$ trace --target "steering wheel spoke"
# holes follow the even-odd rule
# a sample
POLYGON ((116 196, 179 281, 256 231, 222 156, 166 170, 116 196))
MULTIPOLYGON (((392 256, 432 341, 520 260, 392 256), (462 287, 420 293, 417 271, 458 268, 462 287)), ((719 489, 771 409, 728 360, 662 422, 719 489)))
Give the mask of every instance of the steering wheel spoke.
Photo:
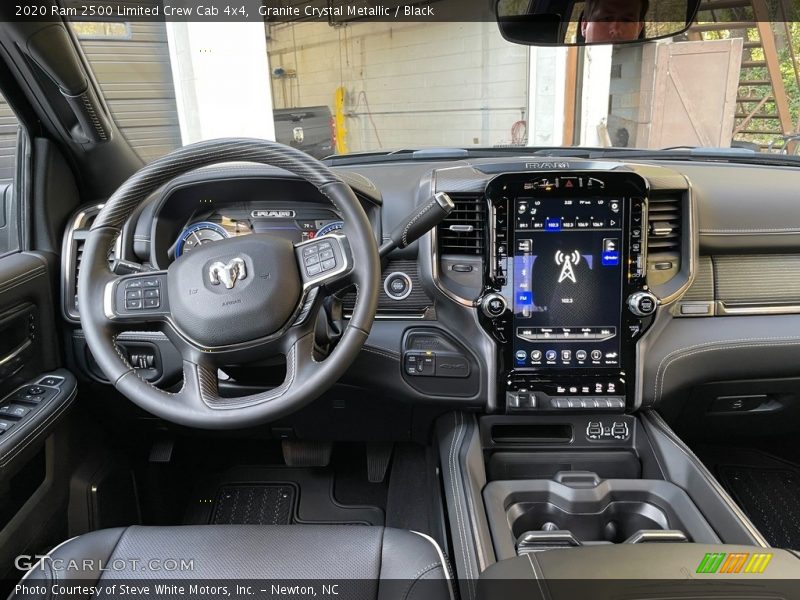
POLYGON ((103 314, 110 323, 119 327, 126 326, 167 322, 170 315, 166 271, 153 271, 113 278, 106 283, 103 292, 103 314))

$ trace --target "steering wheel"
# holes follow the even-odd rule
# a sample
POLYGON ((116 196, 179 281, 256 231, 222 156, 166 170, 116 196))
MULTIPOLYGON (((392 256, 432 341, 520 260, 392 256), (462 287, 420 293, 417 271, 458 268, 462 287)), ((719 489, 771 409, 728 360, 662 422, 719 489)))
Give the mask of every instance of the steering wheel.
POLYGON ((114 193, 97 216, 86 239, 78 283, 79 312, 86 341, 100 369, 121 393, 145 410, 168 421, 191 427, 214 429, 244 428, 273 420, 305 405, 333 385, 354 361, 367 337, 375 317, 380 280, 380 260, 372 226, 351 188, 323 164, 300 151, 278 143, 255 139, 220 139, 188 145, 157 160, 138 171, 114 193), (212 164, 234 161, 259 163, 284 169, 313 184, 340 211, 345 225, 341 231, 296 244, 269 234, 252 234, 202 245, 164 270, 117 276, 110 270, 108 253, 126 220, 153 191, 181 174, 212 164), (183 387, 175 393, 164 391, 142 379, 115 344, 119 332, 155 326, 171 339, 183 357, 183 387), (355 284, 357 297, 351 318, 337 346, 322 360, 314 353, 314 317, 322 299, 321 287, 355 284), (286 377, 279 386, 264 392, 236 398, 223 397, 218 390, 217 368, 280 355, 286 358, 286 377))

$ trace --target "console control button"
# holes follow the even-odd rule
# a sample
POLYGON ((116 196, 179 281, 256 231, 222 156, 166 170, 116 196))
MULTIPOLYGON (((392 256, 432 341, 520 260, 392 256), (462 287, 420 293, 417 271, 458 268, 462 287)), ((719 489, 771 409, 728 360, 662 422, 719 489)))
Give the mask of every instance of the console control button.
POLYGON ((6 432, 12 428, 16 422, 5 419, 0 418, 0 435, 4 434, 6 432))
POLYGON ((627 302, 629 310, 637 317, 644 317, 649 316, 655 312, 658 302, 658 300, 656 296, 649 292, 637 292, 630 295, 627 302))
POLYGON ((40 386, 41 385, 55 387, 60 386, 64 381, 62 377, 54 376, 48 376, 39 381, 40 386))
POLYGON ((502 315, 507 310, 507 301, 501 294, 493 293, 484 297, 481 303, 481 307, 484 315, 490 318, 496 318, 502 315))

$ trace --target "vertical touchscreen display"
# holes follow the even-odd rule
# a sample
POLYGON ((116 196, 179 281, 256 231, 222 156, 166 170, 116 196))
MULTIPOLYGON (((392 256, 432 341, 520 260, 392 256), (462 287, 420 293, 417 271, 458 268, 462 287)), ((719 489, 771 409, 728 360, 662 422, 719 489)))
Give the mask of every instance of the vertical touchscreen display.
POLYGON ((618 367, 620 363, 621 341, 621 302, 623 275, 624 202, 620 198, 554 198, 518 197, 514 200, 512 221, 514 229, 513 268, 514 357, 517 368, 579 368, 618 367))

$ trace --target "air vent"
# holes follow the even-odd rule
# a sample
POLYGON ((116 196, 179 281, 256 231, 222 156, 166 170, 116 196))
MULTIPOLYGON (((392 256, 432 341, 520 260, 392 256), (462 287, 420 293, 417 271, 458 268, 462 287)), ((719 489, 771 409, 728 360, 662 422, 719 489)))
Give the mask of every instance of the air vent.
MULTIPOLYGON (((69 319, 75 321, 79 320, 77 293, 78 278, 83 259, 85 243, 89 233, 90 227, 103 205, 97 205, 81 210, 69 224, 65 233, 63 259, 64 281, 63 298, 65 315, 69 319)), ((109 264, 113 264, 115 260, 115 246, 109 250, 109 264)))
POLYGON ((681 250, 681 230, 682 220, 681 209, 682 201, 679 195, 662 196, 654 195, 649 198, 648 209, 647 255, 648 269, 648 284, 653 285, 659 285, 671 279, 680 270, 681 250))
POLYGON ((449 194, 455 204, 454 210, 437 228, 438 248, 441 255, 451 255, 455 254, 470 255, 483 255, 486 241, 487 204, 485 198, 481 195, 449 194))

